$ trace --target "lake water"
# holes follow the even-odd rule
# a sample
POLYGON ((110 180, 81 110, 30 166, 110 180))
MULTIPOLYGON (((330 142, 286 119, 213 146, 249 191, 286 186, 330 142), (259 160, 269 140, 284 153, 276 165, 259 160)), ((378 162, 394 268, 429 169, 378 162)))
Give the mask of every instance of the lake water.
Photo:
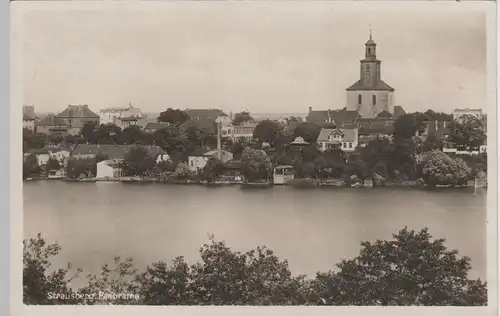
POLYGON ((341 259, 355 257, 360 251, 360 241, 391 238, 392 234, 405 226, 414 229, 428 228, 433 237, 446 238, 448 248, 459 249, 459 254, 471 257, 473 270, 470 276, 486 279, 486 192, 482 191, 475 195, 469 190, 448 190, 433 192, 414 190, 376 189, 330 189, 298 190, 288 187, 275 187, 271 189, 243 189, 236 187, 213 187, 151 184, 93 183, 74 183, 54 181, 24 182, 24 238, 35 237, 39 231, 50 242, 58 241, 63 248, 55 264, 63 266, 69 261, 86 272, 98 272, 101 265, 112 262, 114 255, 133 257, 137 267, 142 268, 156 261, 163 260, 168 262, 175 256, 184 256, 190 264, 199 259, 198 250, 201 245, 209 241, 208 236, 213 233, 218 240, 224 239, 235 250, 246 251, 259 245, 265 245, 273 249, 280 258, 287 259, 293 274, 303 273, 313 276, 318 271, 332 270, 341 259))

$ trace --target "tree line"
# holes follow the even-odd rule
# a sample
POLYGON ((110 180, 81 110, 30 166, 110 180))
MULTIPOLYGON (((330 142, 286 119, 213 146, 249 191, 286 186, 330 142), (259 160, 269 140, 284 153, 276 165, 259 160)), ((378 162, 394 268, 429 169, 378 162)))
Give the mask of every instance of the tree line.
POLYGON ((318 272, 315 276, 293 275, 286 260, 281 259, 269 248, 261 246, 246 252, 233 251, 225 241, 218 241, 213 237, 199 249, 200 261, 190 265, 183 257, 177 257, 169 263, 162 261, 151 264, 141 272, 135 267, 132 258, 115 257, 113 264, 103 266, 100 273, 86 275, 82 287, 75 289, 70 283, 82 278, 83 271, 72 267, 70 263, 64 268, 51 268, 51 262, 61 251, 59 244, 49 244, 40 235, 23 241, 23 300, 25 304, 48 305, 77 304, 172 305, 359 305, 474 306, 483 306, 487 304, 487 284, 479 279, 474 280, 467 278, 471 267, 469 257, 459 257, 457 250, 448 250, 443 239, 434 239, 426 229, 416 231, 405 228, 394 234, 392 240, 377 240, 373 242, 362 242, 359 256, 343 260, 330 271, 318 272), (129 294, 133 297, 108 299, 93 297, 96 293, 113 294, 118 293, 129 294))

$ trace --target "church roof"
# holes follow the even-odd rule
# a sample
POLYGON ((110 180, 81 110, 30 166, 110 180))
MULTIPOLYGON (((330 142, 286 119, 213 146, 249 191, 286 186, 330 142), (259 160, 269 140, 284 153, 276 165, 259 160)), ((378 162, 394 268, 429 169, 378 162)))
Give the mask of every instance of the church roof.
POLYGON ((360 79, 352 85, 348 88, 347 87, 346 91, 359 91, 374 90, 385 91, 389 91, 393 92, 395 89, 390 86, 382 80, 377 80, 376 84, 373 86, 367 86, 362 83, 360 79))
POLYGON ((376 45, 376 44, 372 39, 371 37, 365 44, 366 45, 376 45))
POLYGON ((377 116, 377 117, 381 118, 385 117, 388 118, 392 118, 393 116, 392 114, 387 111, 383 110, 385 111, 380 112, 377 116))

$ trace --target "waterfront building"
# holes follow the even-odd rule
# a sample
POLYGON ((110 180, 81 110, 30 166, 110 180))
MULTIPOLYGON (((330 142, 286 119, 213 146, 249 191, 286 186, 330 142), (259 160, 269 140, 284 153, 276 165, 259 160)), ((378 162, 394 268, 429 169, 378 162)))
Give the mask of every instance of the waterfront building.
POLYGON ((218 159, 220 153, 220 160, 225 163, 233 159, 233 155, 231 152, 221 149, 219 154, 219 150, 205 150, 200 148, 200 149, 194 151, 188 158, 188 162, 189 170, 196 173, 201 171, 205 166, 210 158, 214 158, 218 159))
POLYGON ((340 149, 347 152, 351 152, 355 150, 358 145, 358 129, 356 128, 349 129, 327 128, 323 128, 318 136, 317 141, 318 149, 323 152, 330 149, 340 149))
POLYGON ((96 114, 89 109, 88 105, 68 105, 67 109, 57 115, 58 118, 63 120, 69 129, 75 129, 79 131, 87 123, 92 123, 96 126, 100 125, 99 124, 99 115, 96 114))
POLYGON ((71 153, 71 157, 78 159, 87 159, 94 158, 98 155, 101 155, 107 157, 107 159, 124 159, 129 151, 134 148, 139 147, 145 149, 150 157, 156 161, 157 163, 163 161, 170 161, 170 157, 164 150, 157 146, 147 146, 125 145, 102 145, 78 144, 75 148, 71 153))
POLYGON ((122 165, 123 160, 121 159, 107 159, 109 160, 104 160, 98 163, 97 164, 97 168, 96 176, 97 180, 112 179, 116 179, 120 178, 123 174, 123 170, 122 165))
POLYGON ((278 166, 273 169, 273 184, 278 185, 283 185, 290 181, 294 180, 294 176, 295 170, 294 172, 294 167, 289 165, 281 165, 283 166, 278 166))

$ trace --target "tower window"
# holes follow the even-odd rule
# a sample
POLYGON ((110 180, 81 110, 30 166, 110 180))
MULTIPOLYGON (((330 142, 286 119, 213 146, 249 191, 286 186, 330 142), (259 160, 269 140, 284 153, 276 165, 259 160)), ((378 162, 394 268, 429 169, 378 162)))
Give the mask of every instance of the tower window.
POLYGON ((376 95, 373 95, 372 97, 372 101, 373 105, 376 105, 376 95))
POLYGON ((362 104, 362 96, 360 93, 358 96, 358 104, 362 104))

